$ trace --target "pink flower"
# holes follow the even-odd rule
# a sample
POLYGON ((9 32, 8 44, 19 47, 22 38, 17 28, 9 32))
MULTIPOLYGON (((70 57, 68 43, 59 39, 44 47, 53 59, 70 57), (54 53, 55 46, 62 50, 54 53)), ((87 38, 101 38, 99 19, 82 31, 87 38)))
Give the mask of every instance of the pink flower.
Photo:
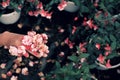
POLYGON ((10 5, 9 4, 8 2, 4 2, 4 0, 1 4, 3 8, 5 8, 10 5))
POLYGON ((37 44, 42 44, 43 43, 43 39, 41 35, 39 34, 35 34, 37 35, 33 36, 33 44, 34 42, 37 46, 37 44))
POLYGON ((101 45, 98 43, 96 43, 95 47, 99 50, 100 50, 101 45))
POLYGON ((64 52, 60 52, 59 56, 62 57, 66 54, 64 52))
POLYGON ((47 10, 46 12, 43 8, 41 11, 40 9, 40 14, 42 17, 46 17, 47 13, 47 10))
POLYGON ((87 43, 85 42, 81 43, 79 45, 80 48, 84 47, 87 43))
POLYGON ((72 33, 73 35, 75 33, 77 29, 76 26, 73 26, 72 33))
POLYGON ((18 8, 20 11, 22 9, 22 5, 19 5, 18 8))
POLYGON ((31 45, 33 40, 31 36, 24 35, 26 36, 23 37, 22 44, 25 45, 31 45))
POLYGON ((86 26, 87 24, 87 18, 85 17, 83 21, 83 26, 86 26))
POLYGON ((74 21, 77 21, 78 19, 78 17, 76 17, 75 16, 74 21))
POLYGON ((12 72, 10 71, 8 71, 7 74, 7 76, 12 76, 12 72))
POLYGON ((23 53, 23 56, 27 58, 29 57, 29 54, 26 52, 27 53, 23 53))
POLYGON ((22 57, 17 57, 14 61, 15 63, 19 63, 22 62, 22 57))
POLYGON ((51 19, 52 16, 51 16, 53 12, 49 12, 51 13, 47 13, 46 16, 47 19, 51 19))
POLYGON ((47 43, 48 37, 46 34, 42 33, 41 35, 43 39, 43 43, 47 43))
POLYGON ((39 11, 34 11, 33 14, 35 17, 38 17, 39 13, 39 11))
POLYGON ((28 69, 29 68, 25 67, 23 68, 21 73, 24 75, 28 75, 28 69))
POLYGON ((57 8, 61 11, 65 9, 64 8, 67 6, 67 2, 63 0, 62 0, 60 4, 59 4, 57 8))
POLYGON ((2 63, 0 66, 1 69, 5 69, 6 63, 2 63))
POLYGON ((110 68, 111 67, 110 60, 107 60, 107 62, 105 66, 108 68, 110 68))
POLYGON ((38 48, 36 44, 32 44, 30 48, 31 51, 33 52, 37 52, 39 48, 39 46, 38 48))
POLYGON ((70 38, 66 38, 64 42, 68 45, 70 49, 72 49, 74 44, 75 43, 73 43, 68 39, 70 38))
POLYGON ((63 33, 65 30, 61 28, 60 28, 58 32, 63 33))
POLYGON ((42 53, 48 53, 49 51, 48 50, 48 46, 44 45, 46 44, 41 44, 39 48, 39 52, 42 53))
POLYGON ((22 54, 26 53, 26 52, 25 48, 26 50, 25 46, 19 46, 18 49, 18 53, 24 53, 22 54))
POLYGON ((110 53, 110 51, 106 51, 105 54, 107 57, 110 53))
POLYGON ((13 75, 10 79, 11 80, 18 80, 18 77, 13 75))
POLYGON ((98 29, 98 26, 94 25, 93 24, 93 29, 96 30, 98 29))
POLYGON ((82 58, 80 60, 82 64, 86 59, 87 58, 82 58))
POLYGON ((82 43, 80 43, 79 46, 81 52, 86 52, 87 51, 85 47, 84 46, 88 43, 84 42, 82 43))
POLYGON ((97 30, 98 28, 98 26, 93 23, 93 19, 92 21, 91 19, 87 21, 86 17, 83 22, 83 25, 86 26, 87 26, 91 29, 97 30))
POLYGON ((15 63, 13 66, 13 69, 17 69, 18 65, 18 64, 15 63))
POLYGON ((12 56, 18 56, 18 49, 16 47, 12 46, 10 46, 9 51, 12 56))
POLYGON ((28 13, 31 17, 32 15, 33 17, 34 13, 33 11, 29 11, 28 13))
POLYGON ((41 3, 40 1, 36 8, 39 9, 43 9, 42 1, 41 3))
POLYGON ((105 57, 101 54, 99 54, 99 57, 97 59, 99 62, 103 64, 104 63, 105 57))
POLYGON ((93 21, 91 19, 86 22, 90 29, 94 28, 93 27, 93 21))
POLYGON ((30 61, 29 64, 29 66, 33 67, 34 66, 34 62, 32 61, 30 61))
POLYGON ((28 33, 28 36, 30 36, 32 37, 36 35, 36 32, 32 31, 28 31, 27 35, 28 33))
POLYGON ((108 45, 110 44, 106 44, 106 47, 103 48, 107 51, 111 51, 111 47, 108 45))

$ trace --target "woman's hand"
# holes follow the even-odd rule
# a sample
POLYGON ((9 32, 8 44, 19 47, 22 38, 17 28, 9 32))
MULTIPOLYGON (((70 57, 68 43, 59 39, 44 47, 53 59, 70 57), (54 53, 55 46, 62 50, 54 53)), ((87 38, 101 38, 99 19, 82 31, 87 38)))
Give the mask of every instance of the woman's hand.
POLYGON ((10 46, 14 46, 17 47, 21 45, 22 43, 21 44, 22 37, 25 35, 13 33, 6 31, 4 33, 0 34, 0 45, 3 46, 4 46, 9 49, 10 46))

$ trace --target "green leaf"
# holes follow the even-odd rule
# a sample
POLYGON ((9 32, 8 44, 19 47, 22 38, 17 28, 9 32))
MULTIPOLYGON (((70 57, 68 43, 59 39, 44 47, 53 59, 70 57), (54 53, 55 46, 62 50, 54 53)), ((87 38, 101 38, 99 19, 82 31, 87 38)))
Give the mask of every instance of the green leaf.
POLYGON ((91 69, 93 69, 97 67, 97 65, 95 64, 93 64, 88 67, 91 69))
POLYGON ((63 78, 65 79, 63 80, 69 80, 69 77, 67 76, 63 78))
POLYGON ((115 24, 116 28, 119 28, 120 27, 120 23, 116 21, 115 24))
POLYGON ((89 67, 88 66, 84 69, 84 73, 89 73, 89 67))
POLYGON ((81 8, 81 12, 89 12, 89 11, 88 7, 87 7, 83 5, 81 8))
POLYGON ((69 55, 68 59, 75 62, 78 60, 78 57, 74 55, 70 56, 69 55))
POLYGON ((91 54, 83 53, 81 55, 80 53, 80 58, 86 58, 91 54))
POLYGON ((115 41, 111 43, 111 46, 112 50, 116 49, 116 45, 117 45, 116 41, 115 41))
POLYGON ((108 59, 115 58, 113 57, 118 57, 118 54, 116 53, 112 53, 108 55, 107 58, 108 59))
POLYGON ((57 69, 61 67, 60 63, 56 61, 55 66, 56 64, 57 69))
POLYGON ((109 40, 108 36, 104 36, 104 40, 108 42, 110 42, 110 38, 109 40))
POLYGON ((81 2, 78 0, 77 0, 72 1, 76 4, 74 5, 81 6, 81 2))
POLYGON ((115 0, 109 0, 109 2, 113 2, 115 0))
POLYGON ((111 41, 116 41, 116 40, 115 36, 111 34, 110 37, 111 41))
POLYGON ((77 47, 76 47, 78 52, 80 52, 80 49, 78 45, 77 47))

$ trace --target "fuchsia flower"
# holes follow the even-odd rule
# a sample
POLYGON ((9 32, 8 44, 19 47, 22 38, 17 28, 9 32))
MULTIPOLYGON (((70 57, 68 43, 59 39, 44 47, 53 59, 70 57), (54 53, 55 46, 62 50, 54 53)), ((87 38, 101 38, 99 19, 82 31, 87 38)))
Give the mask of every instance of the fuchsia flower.
POLYGON ((93 19, 92 21, 91 19, 87 21, 86 17, 83 22, 83 25, 86 26, 87 26, 91 29, 97 30, 98 28, 98 26, 93 23, 93 19))
POLYGON ((34 15, 33 11, 29 11, 28 13, 31 17, 32 16, 34 15))
POLYGON ((97 59, 99 62, 103 64, 104 63, 105 57, 101 54, 99 54, 99 57, 97 59))
POLYGON ((110 53, 110 51, 106 51, 105 54, 105 56, 108 56, 110 53))
POLYGON ((106 47, 103 48, 107 51, 111 51, 111 48, 109 44, 106 44, 106 47))
POLYGON ((7 74, 7 76, 12 76, 12 72, 10 71, 8 71, 7 74))
POLYGON ((46 12, 43 8, 42 10, 39 11, 41 12, 39 12, 42 17, 46 17, 47 11, 46 12))
POLYGON ((28 69, 29 68, 25 67, 23 68, 21 73, 24 75, 28 75, 28 69))
POLYGON ((22 5, 19 5, 18 8, 20 11, 22 9, 22 5))
POLYGON ((41 9, 39 12, 39 13, 42 17, 46 17, 47 19, 51 19, 52 15, 53 12, 48 13, 50 12, 43 10, 45 9, 41 9))
POLYGON ((12 56, 18 56, 18 49, 16 47, 12 46, 11 45, 9 51, 12 56))
POLYGON ((87 25, 86 21, 87 23, 87 18, 85 17, 83 21, 83 26, 86 26, 87 25))
POLYGON ((104 65, 108 68, 110 68, 111 67, 110 60, 107 60, 107 63, 104 65))
POLYGON ((0 63, 0 67, 1 69, 5 69, 6 63, 2 63, 1 65, 0 63))
POLYGON ((66 54, 64 52, 60 52, 59 56, 62 57, 66 54))
POLYGON ((72 49, 74 44, 75 43, 73 43, 68 39, 70 38, 66 38, 64 42, 68 45, 70 49, 72 49))
POLYGON ((1 4, 3 8, 7 8, 5 7, 9 6, 10 1, 8 0, 7 1, 3 1, 1 4))
POLYGON ((80 43, 79 46, 81 52, 86 52, 86 48, 84 46, 88 43, 84 42, 82 43, 80 43))
POLYGON ((78 19, 78 17, 76 17, 75 16, 74 21, 77 21, 78 19))
POLYGON ((33 67, 34 66, 34 62, 32 61, 30 61, 29 64, 29 66, 33 67))
POLYGON ((33 12, 33 15, 36 17, 38 17, 39 13, 39 10, 38 12, 37 10, 33 12))
POLYGON ((46 17, 47 19, 51 19, 52 15, 52 12, 49 13, 49 12, 43 9, 43 5, 42 2, 38 2, 36 5, 36 10, 34 11, 30 11, 27 13, 31 16, 39 17, 37 16, 41 15, 41 17, 46 17))
POLYGON ((42 2, 38 2, 40 3, 35 7, 38 9, 43 9, 43 5, 42 2))
POLYGON ((73 35, 75 33, 77 29, 76 26, 73 26, 72 33, 73 35))
POLYGON ((100 50, 101 46, 99 43, 96 43, 95 47, 99 50, 100 50))
POLYGON ((13 75, 10 80, 18 80, 18 77, 13 75))
POLYGON ((25 45, 31 45, 33 40, 31 36, 27 36, 27 35, 23 37, 22 43, 25 45))
POLYGON ((93 21, 91 19, 86 22, 90 29, 92 29, 93 25, 93 21))
POLYGON ((59 4, 57 8, 61 11, 65 9, 64 8, 67 6, 67 2, 64 0, 62 0, 60 4, 59 4))
POLYGON ((51 13, 47 13, 46 16, 47 19, 51 19, 52 15, 53 12, 49 12, 51 13))

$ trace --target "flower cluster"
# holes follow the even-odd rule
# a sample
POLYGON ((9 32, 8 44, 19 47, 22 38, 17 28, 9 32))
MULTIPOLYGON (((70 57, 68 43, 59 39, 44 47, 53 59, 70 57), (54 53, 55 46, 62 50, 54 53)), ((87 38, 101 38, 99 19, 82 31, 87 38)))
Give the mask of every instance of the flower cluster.
POLYGON ((67 6, 67 2, 65 0, 61 0, 61 2, 58 6, 57 8, 61 11, 65 9, 64 8, 67 6))
MULTIPOLYGON (((110 60, 109 58, 107 61, 107 63, 105 60, 107 56, 111 53, 111 46, 110 48, 109 44, 105 44, 107 45, 104 47, 105 52, 105 56, 104 56, 101 54, 99 54, 99 57, 97 59, 100 63, 106 66, 106 68, 110 68, 111 67, 110 60)), ((100 49, 100 44, 98 42, 96 45, 97 50, 98 49, 100 49)))
POLYGON ((36 34, 36 32, 32 31, 33 32, 28 32, 28 35, 25 35, 22 40, 22 45, 17 47, 13 46, 10 46, 10 47, 9 51, 11 55, 16 56, 22 56, 29 57, 29 56, 28 52, 35 56, 39 58, 42 57, 47 57, 47 56, 49 52, 47 44, 46 46, 47 40, 48 38, 46 34, 42 33, 43 34, 36 34))
POLYGON ((31 16, 36 16, 37 17, 39 15, 43 16, 41 17, 46 17, 47 19, 51 19, 52 12, 50 12, 50 13, 43 8, 43 3, 39 1, 38 1, 36 5, 34 4, 37 2, 33 1, 28 1, 29 3, 33 3, 36 8, 36 10, 31 10, 27 13, 31 16))
POLYGON ((7 8, 5 7, 9 6, 10 2, 10 0, 5 0, 7 1, 3 1, 1 4, 3 8, 7 8))
MULTIPOLYGON (((28 14, 31 16, 35 16, 38 17, 38 15, 41 15, 41 17, 44 17, 48 19, 51 19, 52 15, 53 12, 49 12, 48 10, 45 10, 43 5, 45 5, 43 3, 39 1, 32 0, 27 2, 30 4, 32 3, 34 5, 35 9, 36 10, 29 10, 28 14), (37 3, 37 4, 36 5, 36 3, 37 3)), ((62 0, 58 5, 57 7, 60 11, 65 10, 63 9, 67 6, 67 2, 64 0, 62 0)))
POLYGON ((5 9, 3 10, 7 9, 20 10, 21 10, 21 9, 23 6, 24 0, 3 0, 1 1, 0 2, 0 9, 5 9))

